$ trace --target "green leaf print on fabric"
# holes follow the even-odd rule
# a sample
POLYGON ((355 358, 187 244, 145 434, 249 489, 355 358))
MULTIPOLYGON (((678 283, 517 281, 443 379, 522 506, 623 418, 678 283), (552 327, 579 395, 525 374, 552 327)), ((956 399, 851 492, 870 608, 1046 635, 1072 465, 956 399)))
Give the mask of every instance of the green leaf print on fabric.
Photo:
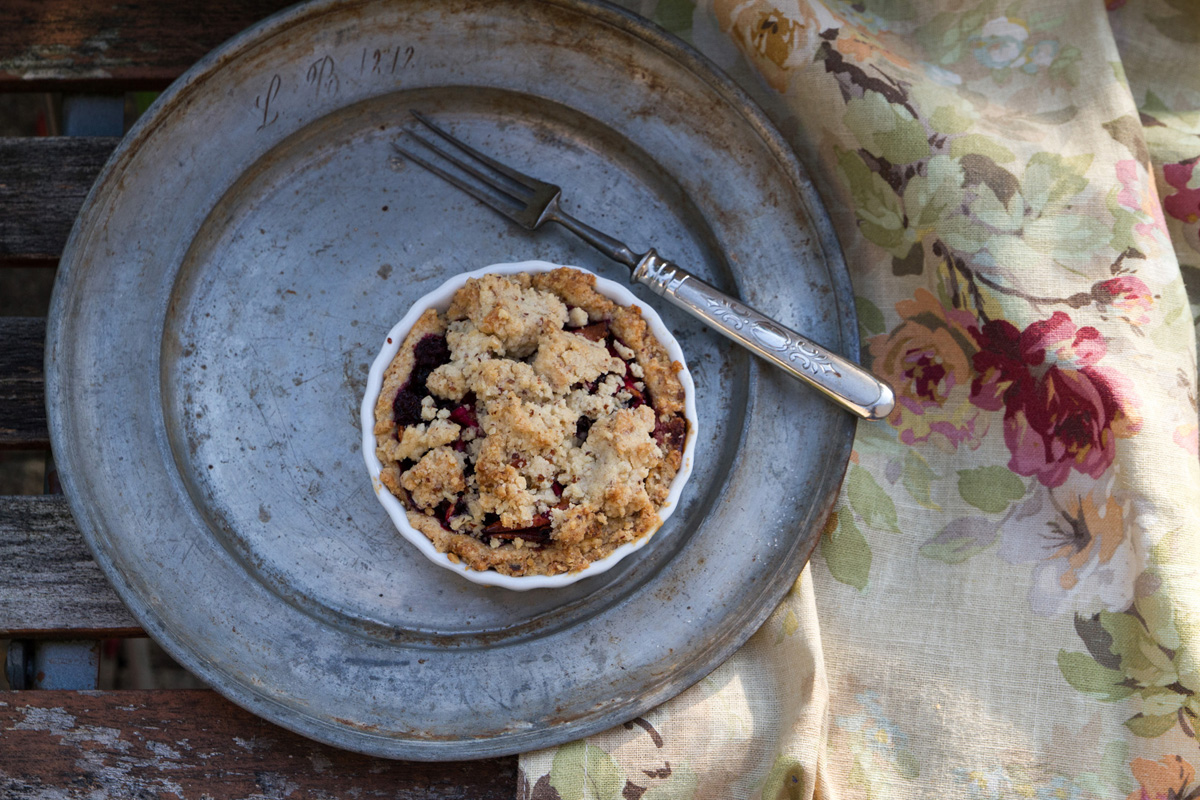
POLYGON ((917 41, 935 62, 944 66, 952 65, 961 60, 966 52, 967 43, 994 11, 996 3, 984 1, 969 7, 965 12, 944 12, 938 14, 915 31, 917 41))
POLYGON ((924 271, 924 251, 920 244, 912 244, 908 254, 902 258, 893 256, 892 265, 892 275, 899 277, 910 275, 921 275, 924 271))
POLYGON ((1150 716, 1140 713, 1124 722, 1125 726, 1136 735, 1145 738, 1156 738, 1164 734, 1176 725, 1177 719, 1174 713, 1158 716, 1150 716))
MULTIPOLYGON (((1040 304, 1061 302, 1077 308, 1093 301, 1086 291, 1076 291, 1063 298, 1030 296, 1020 286, 1010 271, 1053 263, 1076 274, 1100 256, 1112 259, 1111 246, 1120 245, 1119 252, 1135 252, 1134 244, 1148 236, 1153 219, 1141 210, 1112 206, 1114 221, 1099 218, 1082 195, 1090 186, 1087 173, 1096 157, 1089 153, 1070 155, 1044 151, 1030 154, 1020 174, 1007 167, 1018 159, 1008 144, 975 131, 940 134, 933 122, 922 115, 920 102, 931 102, 942 127, 955 130, 967 123, 966 104, 946 105, 947 94, 924 90, 910 94, 903 78, 869 75, 841 54, 840 31, 818 47, 817 57, 838 79, 847 106, 843 121, 861 148, 855 152, 834 147, 839 175, 849 189, 862 237, 891 254, 893 275, 924 275, 926 262, 941 258, 951 307, 986 318, 997 310, 991 292, 1040 304)), ((1028 119, 1030 128, 1062 124, 1065 119, 1028 119)), ((1120 194, 1123 199, 1145 193, 1140 185, 1120 194)), ((1112 131, 1125 133, 1119 124, 1112 131)))
POLYGON ((845 488, 846 494, 852 508, 869 526, 899 533, 897 512, 894 502, 888 493, 884 491, 867 470, 858 465, 853 465, 850 469, 845 488))
POLYGON ((1014 188, 1006 197, 998 194, 992 184, 981 180, 975 191, 975 196, 970 205, 971 212, 978 221, 983 223, 997 235, 989 238, 989 244, 1001 237, 1007 238, 1020 233, 1026 220, 1026 210, 1020 194, 1014 188))
POLYGON ((821 555, 834 579, 862 591, 867 587, 872 557, 870 547, 855 521, 850 509, 843 507, 832 513, 825 527, 821 542, 821 555))
POLYGON ((1097 243, 1105 244, 1112 228, 1088 215, 1053 214, 1036 219, 1025 226, 1023 240, 1034 252, 1046 255, 1061 264, 1086 264, 1093 261, 1097 243))
POLYGON ((962 204, 962 189, 965 177, 962 165, 951 157, 944 155, 935 155, 925 163, 923 171, 912 176, 906 184, 903 197, 905 214, 909 227, 913 228, 915 239, 921 241, 930 234, 935 232, 949 218, 957 215, 955 210, 962 204))
POLYGON ((971 155, 977 155, 984 156, 998 164, 1008 163, 1016 160, 1015 154, 1008 148, 991 138, 980 134, 966 134, 953 138, 950 143, 950 157, 958 159, 971 155))
POLYGON ((860 96, 848 100, 843 120, 846 126, 855 136, 863 148, 894 165, 906 165, 929 157, 931 152, 927 134, 923 125, 904 107, 890 102, 880 93, 868 90, 860 96))
POLYGON ((942 507, 932 500, 932 489, 933 481, 938 477, 929 465, 926 459, 916 449, 910 449, 905 455, 902 476, 902 483, 910 496, 922 506, 931 510, 940 511, 942 507))
POLYGON ((996 541, 999 534, 999 525, 994 521, 983 517, 974 516, 955 519, 949 523, 933 538, 921 546, 920 551, 921 555, 949 564, 959 564, 987 549, 996 541))
MULTIPOLYGON (((1137 735, 1150 738, 1161 736, 1178 725, 1185 734, 1195 737, 1200 714, 1200 670, 1194 658, 1194 646, 1188 638, 1196 633, 1192 625, 1179 626, 1168 599, 1156 590, 1136 598, 1131 608, 1122 612, 1103 611, 1089 618, 1076 617, 1075 628, 1089 651, 1085 653, 1060 653, 1059 663, 1065 679, 1074 687, 1106 701, 1121 700, 1136 694, 1141 700, 1140 710, 1125 721, 1126 726, 1137 735)), ((1146 573, 1142 584, 1159 585, 1154 573, 1146 573)))
POLYGON ((860 296, 855 296, 855 303, 860 329, 860 338, 864 339, 868 336, 882 333, 885 328, 885 320, 882 312, 870 299, 860 296))
POLYGON ((975 118, 952 105, 944 105, 936 108, 930 116, 930 124, 934 131, 944 134, 965 134, 975 123, 975 118))
POLYGON ((1032 155, 1026 166, 1022 180, 1022 188, 1029 210, 1036 216, 1064 210, 1071 200, 1089 185, 1085 174, 1093 159, 1091 155, 1065 157, 1055 153, 1039 152, 1032 155))
MULTIPOLYGON (((1147 124, 1151 127, 1143 132, 1147 138, 1164 133, 1189 150, 1194 149, 1194 142, 1171 134, 1200 135, 1200 107, 1192 108, 1185 107, 1173 108, 1163 101, 1161 97, 1152 90, 1147 90, 1144 101, 1139 108, 1139 113, 1148 117, 1147 124), (1161 130, 1165 126, 1167 130, 1161 130)), ((1168 163, 1177 160, 1177 154, 1173 153, 1168 158, 1154 158, 1161 163, 1168 163)))
POLYGON ((1133 688, 1124 685, 1124 676, 1118 671, 1100 666, 1094 659, 1083 653, 1074 653, 1063 650, 1059 652, 1058 660, 1059 668, 1067 682, 1077 690, 1106 701, 1113 701, 1123 699, 1133 694, 1133 688))
POLYGON ((625 780, 621 770, 608 753, 601 749, 584 741, 577 741, 561 747, 555 754, 550 774, 550 783, 563 800, 623 800, 622 796, 625 780))
POLYGON ((897 257, 904 257, 913 243, 905 235, 904 215, 902 205, 895 192, 880 175, 872 171, 857 152, 839 150, 837 154, 838 168, 845 183, 850 189, 860 230, 867 239, 897 257))
POLYGON ((1142 620, 1131 614, 1103 611, 1098 614, 1100 625, 1109 635, 1111 643, 1108 650, 1119 659, 1118 670, 1141 685, 1152 686, 1173 682, 1176 677, 1169 650, 1163 648, 1153 639, 1142 620))
POLYGON ((1025 483, 1008 468, 1000 466, 987 466, 958 471, 958 488, 960 496, 973 506, 989 513, 1000 513, 1006 510, 1011 503, 1022 498, 1026 491, 1025 483))

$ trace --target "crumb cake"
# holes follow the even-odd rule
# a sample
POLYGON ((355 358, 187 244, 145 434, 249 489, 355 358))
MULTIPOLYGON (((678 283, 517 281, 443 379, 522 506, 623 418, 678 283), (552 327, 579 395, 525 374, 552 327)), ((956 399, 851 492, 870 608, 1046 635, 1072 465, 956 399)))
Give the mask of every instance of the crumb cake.
POLYGON ((404 505, 410 523, 447 556, 472 568, 514 576, 572 573, 653 532, 661 524, 658 512, 680 467, 688 430, 680 368, 654 336, 636 306, 621 306, 595 290, 593 275, 562 267, 551 272, 473 277, 456 293, 444 313, 428 308, 415 324, 386 371, 375 411, 375 433, 382 485, 404 505))

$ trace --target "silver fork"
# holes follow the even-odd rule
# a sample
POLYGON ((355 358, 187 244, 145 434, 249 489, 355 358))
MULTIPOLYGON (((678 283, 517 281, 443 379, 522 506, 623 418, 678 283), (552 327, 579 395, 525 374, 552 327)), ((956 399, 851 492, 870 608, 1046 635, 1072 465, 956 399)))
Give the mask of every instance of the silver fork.
POLYGON ((895 402, 892 388, 851 361, 815 343, 723 293, 659 256, 653 248, 637 255, 627 245, 564 212, 560 206, 561 188, 519 172, 470 147, 418 112, 410 112, 420 124, 463 155, 455 154, 410 130, 409 135, 433 153, 484 184, 490 192, 445 169, 423 156, 394 142, 395 149, 405 157, 461 189, 529 231, 555 221, 610 258, 631 268, 631 280, 642 284, 747 349, 822 392, 853 413, 867 419, 883 419, 893 410, 895 402))

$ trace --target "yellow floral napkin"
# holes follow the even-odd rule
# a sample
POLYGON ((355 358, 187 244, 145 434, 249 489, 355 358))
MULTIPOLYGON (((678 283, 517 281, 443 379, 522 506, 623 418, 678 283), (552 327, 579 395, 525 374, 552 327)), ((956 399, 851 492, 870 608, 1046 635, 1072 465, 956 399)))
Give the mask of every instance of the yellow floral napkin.
POLYGON ((1179 800, 1200 799, 1200 473, 1197 444, 1195 319, 1200 278, 1200 4, 1192 0, 988 1, 830 0, 642 0, 626 4, 680 33, 733 74, 779 124, 811 172, 837 227, 854 283, 865 363, 892 382, 901 401, 887 422, 861 425, 842 493, 812 562, 781 606, 741 651, 700 683, 638 720, 583 741, 522 756, 518 796, 527 800, 912 797, 1179 800))

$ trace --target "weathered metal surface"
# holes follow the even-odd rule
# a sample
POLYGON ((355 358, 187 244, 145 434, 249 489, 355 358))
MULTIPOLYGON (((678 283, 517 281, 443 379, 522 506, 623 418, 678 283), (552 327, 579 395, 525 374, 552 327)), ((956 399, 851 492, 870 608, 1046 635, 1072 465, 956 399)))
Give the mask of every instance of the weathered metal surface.
POLYGON ((853 353, 858 348, 848 280, 826 217, 783 141, 737 89, 684 47, 617 9, 572 0, 412 1, 404 3, 317 3, 293 9, 247 32, 202 61, 165 95, 118 148, 88 200, 64 253, 47 335, 47 391, 52 442, 72 509, 100 564, 141 623, 177 659, 245 708, 313 738, 379 756, 435 760, 511 753, 570 740, 632 718, 706 675, 753 632, 793 581, 814 545, 848 459, 854 421, 810 390, 753 362, 750 356, 668 306, 659 308, 689 356, 704 430, 684 505, 646 548, 611 572, 565 589, 513 594, 470 584, 430 564, 395 533, 373 495, 359 456, 358 407, 369 361, 407 305, 456 270, 531 258, 576 264, 621 281, 625 271, 559 231, 527 235, 417 168, 389 167, 390 141, 412 106, 434 113, 462 137, 572 190, 579 212, 641 248, 647 245, 831 348, 853 353))
POLYGON ((142 800, 174 797, 180 800, 341 800, 514 800, 518 792, 517 758, 442 764, 403 763, 372 758, 318 744, 256 718, 209 691, 165 691, 68 692, 64 691, 0 692, 0 796, 8 800, 142 800))

